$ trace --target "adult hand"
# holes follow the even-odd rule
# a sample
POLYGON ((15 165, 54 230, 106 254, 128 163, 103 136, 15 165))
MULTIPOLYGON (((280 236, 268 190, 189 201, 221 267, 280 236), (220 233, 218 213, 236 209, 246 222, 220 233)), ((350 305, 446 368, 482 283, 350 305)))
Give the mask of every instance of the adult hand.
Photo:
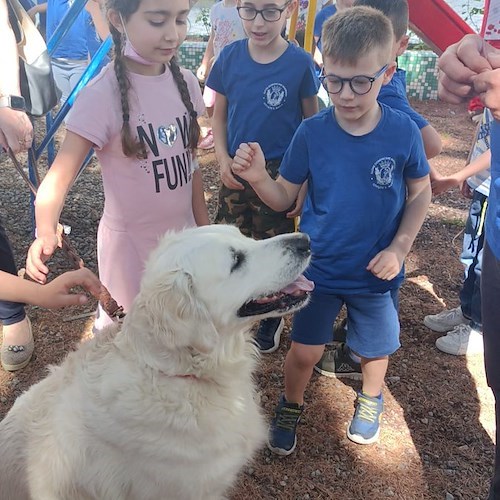
POLYGON ((488 62, 491 66, 492 70, 483 72, 472 78, 474 90, 479 96, 484 105, 490 110, 496 120, 500 120, 500 51, 493 49, 486 54, 488 62))
POLYGON ((440 98, 448 102, 455 103, 459 103, 470 98, 476 92, 474 88, 473 78, 478 75, 492 69, 488 55, 496 50, 488 44, 484 42, 480 35, 467 35, 460 41, 448 47, 439 59, 438 64, 440 72, 438 86, 438 94, 440 98))
POLYGON ((14 154, 27 150, 31 147, 33 139, 33 127, 31 122, 27 115, 24 111, 15 110, 8 107, 0 108, 0 144, 6 152, 10 148, 14 154))

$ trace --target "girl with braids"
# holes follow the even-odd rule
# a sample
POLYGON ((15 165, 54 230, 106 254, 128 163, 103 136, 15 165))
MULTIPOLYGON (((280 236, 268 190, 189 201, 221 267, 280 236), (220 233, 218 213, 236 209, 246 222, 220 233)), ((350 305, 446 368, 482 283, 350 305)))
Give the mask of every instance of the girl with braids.
MULTIPOLYGON (((36 213, 37 236, 28 253, 26 269, 30 276, 40 283, 45 283, 48 269, 45 263, 57 246, 56 227, 68 192, 87 153, 94 147, 101 166, 105 199, 104 212, 98 228, 98 259, 100 280, 126 312, 138 291, 145 260, 165 231, 210 223, 204 197, 201 173, 197 168, 195 150, 199 136, 197 117, 205 111, 197 78, 192 73, 179 67, 175 55, 186 35, 190 0, 107 0, 107 15, 115 46, 115 60, 104 68, 100 74, 81 91, 68 117, 66 137, 54 162, 40 186, 36 200, 36 213)), ((100 309, 95 327, 98 331, 111 321, 100 309)))

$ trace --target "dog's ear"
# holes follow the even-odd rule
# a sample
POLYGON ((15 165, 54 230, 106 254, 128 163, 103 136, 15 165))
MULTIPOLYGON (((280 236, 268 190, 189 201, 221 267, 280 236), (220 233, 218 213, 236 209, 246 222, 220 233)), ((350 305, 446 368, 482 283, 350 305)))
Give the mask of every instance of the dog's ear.
POLYGON ((204 303, 197 299, 191 275, 181 269, 171 271, 167 274, 162 274, 161 281, 157 280, 154 287, 143 287, 141 301, 150 315, 149 322, 153 332, 160 342, 166 343, 173 348, 190 347, 202 353, 209 353, 214 349, 218 341, 219 336, 211 317, 204 303), (144 290, 148 290, 147 295, 144 290))

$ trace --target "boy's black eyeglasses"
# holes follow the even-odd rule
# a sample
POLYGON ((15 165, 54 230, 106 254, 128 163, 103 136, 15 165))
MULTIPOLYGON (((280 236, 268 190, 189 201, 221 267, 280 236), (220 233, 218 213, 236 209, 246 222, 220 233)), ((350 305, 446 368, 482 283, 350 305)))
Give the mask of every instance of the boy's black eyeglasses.
POLYGON ((320 76, 320 81, 329 94, 338 94, 342 91, 344 84, 348 82, 352 92, 358 95, 363 95, 369 93, 374 83, 387 69, 389 65, 385 64, 376 74, 371 77, 364 75, 360 75, 349 78, 342 78, 332 74, 320 76))
POLYGON ((240 19, 248 21, 253 21, 259 13, 266 22, 275 22, 281 19, 282 13, 287 9, 290 0, 284 4, 283 8, 274 8, 256 9, 252 7, 238 6, 237 9, 240 19))

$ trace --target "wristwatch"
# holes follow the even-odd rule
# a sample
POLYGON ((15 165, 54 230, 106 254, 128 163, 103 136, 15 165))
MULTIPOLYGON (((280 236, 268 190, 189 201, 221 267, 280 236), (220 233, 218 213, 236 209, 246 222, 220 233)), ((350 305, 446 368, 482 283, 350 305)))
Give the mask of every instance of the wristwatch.
POLYGON ((9 107, 12 109, 22 111, 26 111, 25 100, 22 96, 8 95, 0 96, 0 108, 9 107))

